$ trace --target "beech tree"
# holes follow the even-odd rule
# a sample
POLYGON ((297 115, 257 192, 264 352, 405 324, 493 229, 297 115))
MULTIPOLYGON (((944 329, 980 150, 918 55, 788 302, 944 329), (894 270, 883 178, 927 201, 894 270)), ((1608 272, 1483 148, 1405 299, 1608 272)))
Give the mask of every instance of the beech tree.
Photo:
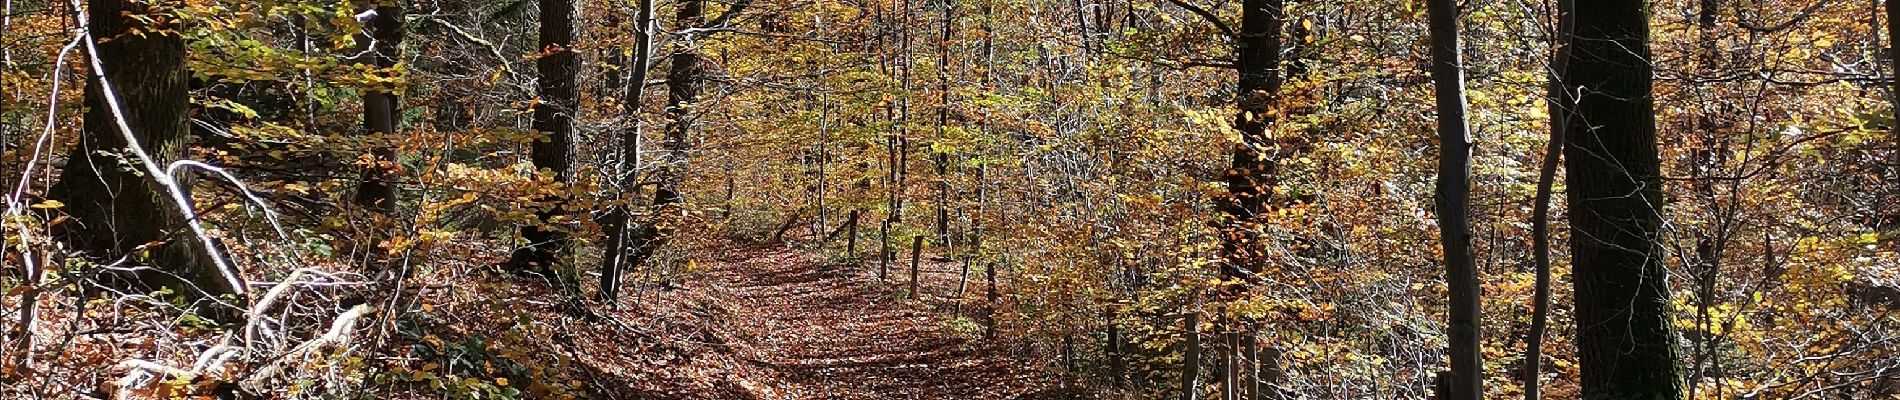
MULTIPOLYGON (((358 8, 365 10, 357 16, 364 29, 357 39, 365 48, 360 55, 361 62, 386 71, 395 67, 401 54, 401 44, 404 34, 404 9, 392 0, 372 0, 358 8)), ((364 171, 354 201, 357 205, 385 215, 395 211, 399 196, 393 182, 399 171, 394 148, 378 145, 369 152, 371 163, 364 171)), ((399 116, 398 96, 393 88, 376 87, 365 89, 362 97, 364 129, 368 135, 392 135, 396 133, 399 116)))
MULTIPOLYGON (((539 45, 541 52, 536 62, 538 97, 534 103, 532 129, 548 137, 533 142, 531 146, 532 165, 537 169, 551 172, 555 183, 569 183, 573 162, 572 155, 573 119, 577 104, 575 76, 580 63, 571 48, 573 37, 573 4, 567 0, 539 0, 539 45)), ((508 265, 518 270, 533 269, 551 273, 568 247, 568 234, 557 226, 559 217, 564 216, 565 194, 543 194, 538 199, 544 203, 537 215, 541 223, 522 226, 521 235, 528 243, 512 252, 508 265)))
POLYGON ((190 109, 189 84, 183 37, 171 30, 177 19, 139 19, 129 14, 147 12, 155 4, 128 0, 101 0, 89 2, 86 8, 103 77, 90 76, 86 83, 83 131, 78 145, 73 147, 59 181, 46 191, 49 198, 65 203, 64 211, 78 222, 59 225, 78 248, 92 250, 97 258, 110 260, 148 250, 153 269, 139 270, 136 278, 147 286, 176 288, 182 295, 241 293, 243 289, 220 277, 217 264, 206 252, 215 252, 190 235, 189 222, 179 209, 193 206, 177 202, 167 187, 142 166, 126 137, 135 139, 139 148, 159 166, 184 158, 191 139, 186 117, 190 109), (135 30, 152 33, 127 35, 135 30))

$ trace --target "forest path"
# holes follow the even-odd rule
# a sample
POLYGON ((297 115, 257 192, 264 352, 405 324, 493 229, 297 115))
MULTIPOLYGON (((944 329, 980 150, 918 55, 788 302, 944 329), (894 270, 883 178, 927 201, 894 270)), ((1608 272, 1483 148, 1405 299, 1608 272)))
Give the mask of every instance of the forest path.
POLYGON ((929 303, 901 298, 901 280, 882 281, 854 269, 841 271, 824 267, 818 256, 802 250, 776 246, 736 246, 691 286, 710 288, 735 301, 731 323, 748 342, 740 356, 782 374, 787 386, 780 395, 798 399, 1001 399, 1058 397, 1054 379, 1036 367, 1038 363, 1015 356, 1002 345, 953 331, 947 313, 927 311, 929 303))

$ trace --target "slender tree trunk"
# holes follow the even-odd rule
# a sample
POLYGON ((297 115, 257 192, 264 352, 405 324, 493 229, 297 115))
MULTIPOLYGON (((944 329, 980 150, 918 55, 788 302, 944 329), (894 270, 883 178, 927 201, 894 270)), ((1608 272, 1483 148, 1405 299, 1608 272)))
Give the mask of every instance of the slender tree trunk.
POLYGON ((924 236, 920 235, 913 238, 913 244, 911 254, 908 288, 909 297, 914 298, 921 298, 918 284, 919 264, 924 236))
MULTIPOLYGON (((363 62, 383 70, 394 68, 399 60, 404 32, 404 9, 395 3, 365 2, 358 8, 367 10, 358 16, 365 29, 358 39, 367 44, 367 53, 363 62)), ((372 164, 363 171, 354 201, 359 206, 383 215, 390 215, 397 207, 398 193, 393 183, 400 171, 394 147, 379 145, 370 151, 372 164)), ((364 127, 367 135, 396 135, 399 116, 398 97, 393 87, 366 88, 362 99, 364 110, 364 127)), ((379 143, 392 138, 377 138, 379 143)))
MULTIPOLYGON (((829 226, 829 216, 826 200, 828 193, 828 171, 830 142, 829 121, 829 89, 822 86, 823 79, 830 77, 828 65, 820 67, 819 75, 821 84, 818 101, 819 105, 818 122, 819 126, 816 205, 817 217, 817 226, 821 229, 829 226)), ((824 21, 824 16, 819 16, 817 30, 821 34, 827 31, 824 21)), ((839 51, 835 44, 831 50, 839 51)))
MULTIPOLYGON (((695 42, 698 38, 690 33, 678 39, 680 46, 671 57, 667 78, 668 102, 665 110, 668 118, 664 144, 665 155, 657 177, 658 182, 650 208, 657 220, 644 224, 632 233, 633 254, 625 265, 629 268, 638 268, 669 240, 673 232, 658 221, 677 213, 681 202, 680 186, 685 176, 693 120, 692 107, 698 101, 704 78, 695 42)), ((699 27, 704 24, 705 0, 687 0, 680 4, 675 15, 677 28, 699 27)))
POLYGON ((1578 357, 1581 376, 1582 399, 1676 399, 1682 396, 1676 361, 1675 339, 1668 313, 1669 295, 1659 240, 1662 213, 1660 168, 1651 87, 1648 16, 1643 0, 1606 0, 1575 8, 1570 53, 1563 72, 1564 87, 1578 94, 1575 111, 1565 118, 1568 201, 1570 208, 1578 357))
POLYGON ((1456 0, 1429 0, 1427 8, 1429 15, 1432 64, 1430 71, 1434 81, 1440 151, 1436 201, 1449 297, 1449 353, 1451 364, 1451 399, 1477 400, 1483 396, 1479 284, 1470 246, 1469 205, 1470 144, 1468 137, 1459 32, 1459 12, 1456 0))
POLYGON ((630 266, 626 256, 638 251, 629 248, 638 228, 633 225, 632 200, 638 192, 643 128, 641 119, 646 77, 651 63, 651 44, 654 31, 653 0, 638 0, 633 31, 635 43, 629 63, 630 70, 622 113, 628 124, 621 132, 618 142, 620 157, 614 186, 620 191, 622 204, 614 204, 608 213, 606 229, 609 235, 602 259, 601 276, 598 298, 613 307, 622 286, 621 277, 630 266))
POLYGON ((1126 358, 1123 352, 1123 340, 1119 326, 1118 306, 1110 306, 1105 315, 1106 338, 1104 351, 1108 359, 1108 372, 1110 380, 1110 387, 1116 389, 1125 388, 1125 379, 1127 367, 1126 358))
MULTIPOLYGON (((947 140, 946 130, 950 105, 948 68, 950 47, 952 36, 951 26, 955 21, 955 1, 945 1, 942 10, 941 38, 938 47, 938 61, 937 70, 939 99, 936 125, 938 141, 947 140)), ((939 247, 948 247, 950 236, 948 232, 948 204, 950 200, 948 166, 949 162, 947 153, 938 150, 935 155, 935 165, 937 177, 936 232, 939 247)))
MULTIPOLYGON (((1896 23, 1896 19, 1900 17, 1900 1, 1885 1, 1886 25, 1888 36, 1888 51, 1889 61, 1892 72, 1890 79, 1893 107, 1890 111, 1894 119, 1894 123, 1890 128, 1890 133, 1897 145, 1900 145, 1900 23, 1896 23)), ((1900 147, 1894 151, 1900 154, 1900 147)))
POLYGON ((1232 400, 1239 400, 1238 384, 1239 380, 1239 361, 1237 355, 1238 335, 1234 331, 1232 317, 1227 315, 1223 310, 1217 329, 1221 329, 1219 335, 1221 342, 1217 348, 1218 358, 1221 364, 1220 379, 1223 399, 1232 400))
POLYGON ((1242 384, 1246 399, 1257 400, 1264 398, 1261 385, 1262 377, 1260 352, 1259 347, 1259 324, 1255 321, 1248 319, 1243 327, 1242 346, 1244 361, 1245 380, 1242 384))
MULTIPOLYGON (((149 243, 164 243, 151 250, 151 269, 138 272, 136 278, 146 287, 171 287, 187 297, 242 293, 242 289, 223 279, 209 253, 219 252, 190 237, 174 233, 190 231, 185 216, 171 207, 191 207, 189 199, 175 200, 155 177, 147 176, 147 171, 121 163, 130 146, 106 98, 111 95, 122 108, 125 126, 141 147, 160 166, 185 157, 189 144, 189 79, 185 59, 186 44, 181 36, 130 17, 168 8, 152 3, 128 0, 92 0, 86 10, 102 70, 115 93, 108 93, 97 75, 89 76, 85 89, 83 131, 78 144, 73 147, 58 182, 48 189, 48 197, 66 204, 64 211, 78 222, 58 225, 56 235, 65 236, 71 245, 108 260, 132 253, 149 243), (148 34, 129 35, 133 28, 148 34)), ((189 190, 189 177, 177 176, 178 190, 189 190)))
MULTIPOLYGON (((580 64, 572 48, 574 5, 567 0, 539 0, 539 44, 544 54, 537 60, 537 85, 539 100, 533 107, 532 126, 535 131, 548 135, 545 139, 535 141, 530 148, 532 161, 537 170, 550 171, 557 185, 569 183, 572 167, 571 144, 573 132, 573 118, 577 103, 575 74, 580 64)), ((540 222, 523 227, 521 234, 528 244, 512 253, 509 265, 516 270, 535 270, 556 278, 564 291, 572 292, 575 284, 553 269, 568 249, 568 234, 554 224, 563 213, 564 195, 550 195, 538 200, 551 204, 536 213, 540 222)))
POLYGON ((848 216, 848 223, 850 231, 848 239, 846 252, 847 258, 854 261, 858 259, 857 251, 858 235, 858 223, 861 209, 853 209, 848 216))
POLYGON ((889 237, 889 233, 891 225, 891 220, 887 219, 882 222, 879 229, 880 241, 880 264, 878 274, 878 279, 883 280, 888 277, 889 265, 892 261, 889 237))
POLYGON ((1531 228, 1533 260, 1536 275, 1531 323, 1524 367, 1524 395, 1526 400, 1538 400, 1541 396, 1541 373, 1543 344, 1548 327, 1551 291, 1549 228, 1550 210, 1556 170, 1562 156, 1566 115, 1571 112, 1571 102, 1560 80, 1560 75, 1569 53, 1568 33, 1571 29, 1571 0, 1559 0, 1557 4, 1559 21, 1551 39, 1553 51, 1547 71, 1548 81, 1546 98, 1550 134, 1540 169, 1534 202, 1531 228))
POLYGON ((1199 328, 1199 310, 1190 309, 1185 312, 1183 326, 1184 346, 1179 385, 1179 400, 1194 400, 1198 398, 1201 356, 1201 347, 1199 328))
POLYGON ((997 336, 997 329, 995 316, 996 310, 999 306, 999 294, 997 286, 996 262, 985 262, 985 273, 987 289, 986 292, 986 302, 988 305, 984 320, 984 330, 983 337, 987 340, 994 340, 997 336))

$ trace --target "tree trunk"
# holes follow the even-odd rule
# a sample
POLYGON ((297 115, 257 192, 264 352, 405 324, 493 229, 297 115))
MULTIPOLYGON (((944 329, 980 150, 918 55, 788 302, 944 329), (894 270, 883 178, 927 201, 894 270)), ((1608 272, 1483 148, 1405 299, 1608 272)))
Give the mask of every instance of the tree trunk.
POLYGON ((1479 284, 1470 245, 1471 237, 1468 214, 1470 191, 1470 148, 1467 125, 1459 32, 1459 12, 1456 0, 1428 0, 1432 65, 1430 71, 1434 82, 1440 153, 1438 168, 1436 204, 1448 287, 1450 382, 1450 399, 1477 400, 1483 395, 1479 284))
MULTIPOLYGON (((1898 145, 1900 142, 1900 23, 1896 23, 1896 18, 1900 18, 1900 1, 1885 1, 1885 8, 1887 20, 1888 42, 1888 53, 1890 65, 1893 69, 1890 78, 1891 88, 1893 92, 1891 113, 1894 121, 1890 127, 1890 134, 1898 145)), ((1896 153, 1900 153, 1900 149, 1896 149, 1896 153)))
POLYGON ((1261 150, 1273 147, 1273 139, 1267 135, 1266 128, 1274 119, 1269 107, 1277 95, 1281 83, 1278 72, 1281 26, 1283 22, 1283 0, 1246 0, 1243 5, 1242 20, 1238 41, 1238 84, 1237 113, 1234 125, 1240 132, 1241 142, 1234 145, 1231 151, 1232 163, 1224 178, 1229 194, 1216 205, 1225 215, 1221 253, 1223 260, 1221 267, 1224 275, 1236 278, 1250 278, 1259 271, 1264 260, 1260 252, 1265 203, 1276 182, 1277 161, 1266 159, 1261 150))
MULTIPOLYGON (((1263 252, 1267 201, 1277 183, 1277 161, 1268 159, 1262 150, 1274 147, 1274 140, 1265 130, 1276 118, 1271 108, 1281 86, 1279 67, 1284 17, 1284 0, 1244 0, 1242 7, 1241 24, 1236 41, 1237 92, 1234 126, 1240 133, 1240 141, 1231 148, 1231 165, 1223 177, 1229 194, 1214 204, 1223 214, 1221 225, 1220 272, 1223 277, 1244 280, 1254 280, 1266 261, 1263 252)), ((1188 385, 1196 379, 1191 372, 1184 372, 1182 397, 1187 399, 1194 394, 1188 385)), ((1198 363, 1198 338, 1192 342, 1191 361, 1198 363)), ((1184 371, 1195 371, 1198 365, 1183 365, 1184 371)), ((1265 363, 1276 363, 1278 359, 1265 359, 1265 363)))
POLYGON ((1258 344, 1258 323, 1253 321, 1248 321, 1246 325, 1244 335, 1241 339, 1246 363, 1243 368, 1248 372, 1243 386, 1247 399, 1256 400, 1264 397, 1261 391, 1261 362, 1258 344))
POLYGON ((996 274, 996 262, 989 262, 985 264, 985 271, 987 288, 986 293, 986 301, 988 305, 988 310, 986 311, 983 338, 991 340, 997 338, 997 330, 995 317, 996 311, 999 305, 999 295, 997 287, 996 274))
POLYGON ((1179 384, 1180 390, 1178 399, 1183 400, 1194 400, 1198 398, 1201 350, 1198 326, 1199 320, 1198 310, 1190 309, 1185 313, 1183 327, 1184 345, 1179 384))
MULTIPOLYGON (((691 48, 694 37, 684 37, 679 40, 681 47, 671 57, 667 78, 668 102, 665 111, 668 117, 664 143, 665 155, 657 177, 658 182, 650 208, 657 221, 644 224, 632 232, 632 254, 625 266, 629 268, 638 268, 668 241, 673 232, 659 221, 676 213, 681 201, 680 185, 684 177, 693 119, 692 108, 703 86, 703 77, 696 48, 691 48)), ((705 0, 687 0, 678 7, 675 15, 677 27, 697 27, 703 25, 705 0)), ((642 5, 650 11, 650 5, 642 5)))
POLYGON ((914 298, 921 298, 919 291, 918 279, 919 267, 922 245, 924 241, 924 236, 920 235, 913 238, 913 244, 911 254, 908 288, 909 297, 914 298))
MULTIPOLYGON (((942 13, 941 36, 938 45, 939 52, 937 69, 939 102, 936 125, 938 141, 947 140, 946 130, 950 105, 948 68, 950 47, 952 36, 951 26, 955 21, 955 1, 947 1, 943 3, 942 13)), ((950 200, 948 167, 949 161, 947 152, 937 151, 935 155, 935 165, 937 193, 936 216, 936 230, 938 246, 948 248, 950 237, 948 230, 948 204, 950 200)))
POLYGON ((651 62, 651 43, 654 31, 653 0, 639 0, 635 17, 633 57, 629 63, 632 69, 626 90, 622 113, 629 123, 619 137, 620 159, 614 186, 620 191, 622 204, 616 204, 608 211, 606 229, 609 234, 602 259, 600 288, 597 294, 599 300, 613 306, 622 286, 620 278, 630 266, 626 256, 639 251, 629 248, 636 234, 632 221, 632 200, 639 191, 640 152, 642 137, 641 106, 644 100, 645 82, 651 62))
POLYGON ((858 240, 858 223, 861 210, 854 208, 848 216, 849 234, 847 241, 846 257, 851 260, 857 260, 858 258, 856 249, 858 240))
MULTIPOLYGON (((365 30, 357 39, 368 45, 364 63, 379 69, 395 68, 399 59, 404 32, 403 8, 392 3, 366 2, 358 7, 367 11, 357 15, 365 30)), ((393 183, 400 171, 394 148, 380 144, 370 151, 372 164, 363 171, 354 202, 359 206, 385 216, 391 214, 397 205, 398 195, 393 183)), ((393 87, 365 88, 363 97, 364 117, 363 123, 367 134, 380 143, 393 138, 374 138, 375 135, 395 135, 399 116, 398 97, 393 87)))
POLYGON ((1108 371, 1111 388, 1120 389, 1125 388, 1125 378, 1127 367, 1126 360, 1122 350, 1122 339, 1118 321, 1117 306, 1110 306, 1106 313, 1105 319, 1106 337, 1104 349, 1108 359, 1108 371))
POLYGON ((1575 8, 1570 51, 1563 72, 1564 87, 1578 94, 1575 111, 1565 118, 1568 199, 1571 209, 1572 265, 1582 399, 1678 399, 1682 394, 1677 372, 1675 342, 1668 313, 1669 296, 1659 240, 1662 205, 1648 44, 1649 28, 1644 0, 1613 0, 1575 8))
POLYGON ((889 266, 892 260, 889 237, 889 233, 892 222, 888 217, 881 223, 879 232, 880 238, 879 271, 877 276, 881 280, 888 278, 889 266))
POLYGON ((1536 275, 1531 323, 1524 366, 1524 396, 1526 400, 1538 400, 1541 396, 1542 348, 1548 327, 1551 291, 1549 229, 1550 209, 1556 169, 1562 156, 1566 115, 1571 111, 1570 101, 1559 77, 1569 53, 1567 34, 1571 29, 1571 0, 1558 0, 1557 5, 1559 21, 1550 44, 1554 50, 1547 70, 1548 81, 1546 98, 1550 135, 1540 169, 1534 202, 1531 228, 1533 260, 1536 275))
MULTIPOLYGON (((189 145, 189 75, 186 70, 184 41, 177 33, 161 33, 130 15, 146 13, 157 5, 132 0, 95 0, 88 3, 87 11, 101 69, 115 92, 109 94, 97 75, 88 77, 84 98, 83 133, 57 183, 48 189, 48 197, 66 204, 64 211, 79 222, 57 225, 72 246, 91 252, 96 256, 108 260, 133 253, 148 243, 164 243, 151 251, 149 263, 156 268, 138 272, 135 277, 146 287, 171 287, 187 297, 242 293, 242 289, 221 278, 215 262, 205 254, 217 251, 190 237, 175 233, 189 232, 186 216, 171 207, 190 207, 188 196, 181 201, 170 196, 163 184, 136 166, 128 167, 120 162, 130 145, 118 125, 107 96, 115 98, 123 113, 125 127, 157 165, 166 165, 185 156, 189 145), (126 34, 133 29, 150 33, 142 35, 126 34)), ((175 182, 181 191, 189 189, 189 178, 180 175, 175 182)))
MULTIPOLYGON (((539 0, 539 44, 544 54, 537 61, 537 87, 539 99, 533 106, 532 129, 548 136, 531 144, 531 158, 535 169, 550 171, 557 185, 569 182, 572 167, 571 146, 573 131, 573 117, 577 103, 575 76, 579 63, 571 48, 573 33, 573 4, 566 0, 539 0)), ((563 290, 573 291, 573 284, 555 273, 554 267, 568 248, 568 234, 558 227, 552 226, 556 218, 563 215, 562 206, 566 201, 565 195, 543 195, 538 201, 551 203, 536 213, 540 222, 523 227, 521 235, 527 242, 526 246, 515 250, 511 255, 509 266, 517 270, 534 270, 558 279, 563 290)))

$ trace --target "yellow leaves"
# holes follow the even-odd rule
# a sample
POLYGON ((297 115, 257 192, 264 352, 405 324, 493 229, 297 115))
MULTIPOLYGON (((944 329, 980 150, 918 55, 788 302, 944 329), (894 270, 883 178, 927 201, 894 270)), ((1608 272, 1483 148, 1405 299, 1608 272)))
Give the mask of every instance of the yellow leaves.
POLYGON ((36 204, 30 206, 30 208, 39 209, 56 209, 64 207, 64 203, 57 200, 48 199, 36 204))

